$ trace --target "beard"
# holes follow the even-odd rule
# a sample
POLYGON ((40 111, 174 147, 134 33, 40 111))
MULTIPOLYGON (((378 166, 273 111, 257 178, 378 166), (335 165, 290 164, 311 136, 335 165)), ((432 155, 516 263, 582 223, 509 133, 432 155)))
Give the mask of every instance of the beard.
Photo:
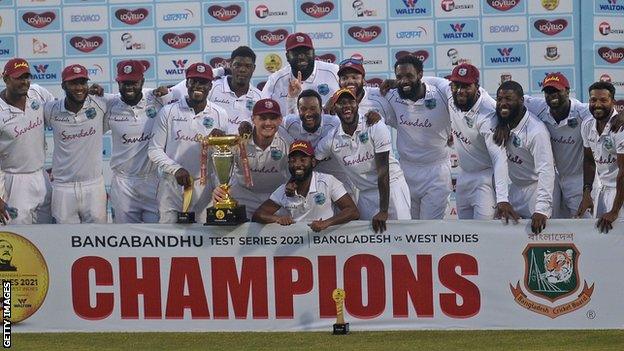
POLYGON ((462 111, 466 111, 473 107, 477 99, 476 95, 467 97, 465 103, 461 104, 460 105, 457 101, 457 95, 453 93, 453 100, 457 108, 458 108, 462 111))
POLYGON ((397 91, 400 98, 405 100, 406 99, 412 99, 416 97, 417 91, 420 84, 420 82, 419 81, 408 85, 404 85, 397 87, 397 91), (405 86, 409 86, 412 88, 407 92, 403 90, 403 87, 407 87, 405 86))
POLYGON ((496 109, 496 113, 498 121, 501 124, 507 125, 511 124, 513 120, 515 120, 516 116, 519 114, 521 107, 520 105, 515 105, 517 106, 510 107, 510 111, 509 116, 505 118, 501 117, 500 109, 497 105, 496 109))
POLYGON ((293 180, 298 181, 302 181, 310 177, 313 171, 313 167, 308 167, 310 168, 305 169, 303 174, 298 175, 296 172, 294 168, 290 168, 289 170, 291 174, 293 180))

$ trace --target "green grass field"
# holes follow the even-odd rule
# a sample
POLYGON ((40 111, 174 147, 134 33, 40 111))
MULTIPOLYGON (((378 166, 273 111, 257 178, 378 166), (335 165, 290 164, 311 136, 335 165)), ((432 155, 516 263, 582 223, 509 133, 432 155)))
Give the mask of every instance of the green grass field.
POLYGON ((568 331, 399 331, 377 332, 354 332, 345 336, 332 336, 331 332, 323 333, 316 332, 278 333, 76 333, 54 334, 33 333, 13 334, 11 350, 44 350, 48 351, 63 350, 129 350, 133 351, 146 350, 309 350, 356 350, 360 351, 371 350, 528 350, 566 351, 584 350, 624 350, 624 330, 570 330, 568 331))

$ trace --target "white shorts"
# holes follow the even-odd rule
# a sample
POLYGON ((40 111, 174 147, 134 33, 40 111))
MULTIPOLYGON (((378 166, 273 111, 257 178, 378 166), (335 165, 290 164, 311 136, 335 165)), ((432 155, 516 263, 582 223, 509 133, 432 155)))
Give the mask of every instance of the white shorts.
MULTIPOLYGON (((395 179, 390 180, 389 208, 388 211, 389 216, 388 219, 397 220, 411 219, 409 192, 409 188, 403 176, 395 179)), ((379 211, 379 189, 369 189, 371 190, 359 191, 359 195, 357 205, 360 215, 360 220, 371 220, 379 211)))
POLYGON ((410 190, 411 200, 411 215, 412 219, 443 219, 449 204, 449 200, 452 190, 450 164, 447 159, 443 163, 420 166, 416 166, 407 164, 401 164, 408 185, 410 190))
POLYGON ((479 172, 468 172, 460 171, 457 177, 456 190, 456 200, 458 219, 471 219, 490 220, 494 218, 495 212, 496 199, 495 190, 493 184, 493 169, 487 169, 479 172))
POLYGON ((582 198, 583 190, 583 175, 581 172, 580 174, 564 176, 558 175, 557 178, 555 190, 555 196, 558 192, 560 198, 559 208, 555 213, 556 205, 553 201, 553 218, 571 218, 576 215, 582 198))
MULTIPOLYGON (((166 174, 158 183, 157 197, 160 216, 159 223, 176 223, 177 219, 178 213, 182 211, 183 201, 183 187, 177 184, 175 177, 166 174)), ((209 179, 205 185, 200 185, 200 179, 194 179, 194 187, 189 212, 195 212, 196 223, 204 223, 206 219, 206 210, 211 200, 213 187, 209 179)))
POLYGON ((517 214, 521 217, 526 219, 531 218, 535 210, 538 181, 525 185, 519 185, 512 183, 509 184, 509 201, 517 214))
MULTIPOLYGON (((615 197, 617 189, 613 187, 602 186, 598 192, 597 198, 594 205, 595 209, 596 217, 599 218, 607 212, 611 211, 615 197)), ((621 210, 624 209, 624 205, 620 210, 618 218, 624 218, 624 211, 621 210)))
POLYGON ((117 173, 113 173, 111 180, 111 192, 110 196, 113 212, 113 217, 114 223, 157 223, 159 220, 157 195, 158 179, 156 174, 144 177, 132 177, 117 173))
POLYGON ((10 219, 9 224, 35 224, 52 223, 51 209, 50 207, 52 190, 47 172, 43 169, 38 171, 30 173, 12 173, 2 172, 1 176, 3 187, 1 195, 3 200, 10 206, 16 208, 18 212, 18 216, 14 219, 10 219))
POLYGON ((239 205, 245 205, 246 209, 247 217, 250 221, 255 211, 260 207, 263 202, 270 198, 271 193, 257 193, 235 183, 230 189, 230 194, 233 199, 237 201, 239 205))
POLYGON ((52 215, 57 223, 64 224, 87 223, 107 223, 107 212, 106 208, 107 200, 103 177, 101 176, 93 180, 78 182, 70 182, 64 183, 52 182, 52 215))

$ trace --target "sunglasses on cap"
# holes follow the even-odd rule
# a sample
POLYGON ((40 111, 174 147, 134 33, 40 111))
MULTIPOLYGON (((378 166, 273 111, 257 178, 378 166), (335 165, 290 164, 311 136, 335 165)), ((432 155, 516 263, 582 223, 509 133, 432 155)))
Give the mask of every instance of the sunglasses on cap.
POLYGON ((359 59, 351 58, 346 59, 342 60, 339 64, 341 66, 346 64, 349 63, 361 65, 363 64, 363 61, 359 59))

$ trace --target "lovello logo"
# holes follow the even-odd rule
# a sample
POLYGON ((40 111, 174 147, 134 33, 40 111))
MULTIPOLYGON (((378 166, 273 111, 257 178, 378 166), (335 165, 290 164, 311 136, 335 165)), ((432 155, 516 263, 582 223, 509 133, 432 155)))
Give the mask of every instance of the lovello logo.
POLYGON ((327 1, 318 4, 311 2, 306 2, 302 3, 300 7, 303 12, 308 15, 314 18, 320 18, 325 16, 329 14, 333 11, 334 7, 334 3, 327 1))
POLYGON ((605 36, 611 34, 624 34, 624 30, 622 29, 615 29, 611 28, 611 25, 607 22, 601 22, 598 27, 599 33, 605 36))
POLYGON ((424 50, 419 50, 414 52, 404 51, 403 50, 395 53, 395 57, 397 60, 406 55, 411 55, 417 58, 422 62, 424 63, 428 58, 430 56, 428 51, 424 50))
POLYGON ((335 55, 330 53, 326 53, 328 54, 319 55, 315 57, 315 60, 330 63, 335 63, 337 59, 335 55))
POLYGON ((256 39, 265 44, 270 46, 274 46, 284 41, 288 34, 288 31, 284 29, 279 29, 272 31, 266 30, 258 30, 255 34, 256 39))
POLYGON ((601 58, 611 64, 615 64, 622 60, 624 57, 624 47, 620 47, 613 49, 612 49, 608 47, 602 47, 598 49, 598 53, 601 58))
POLYGON ((500 11, 507 11, 513 8, 519 4, 521 0, 487 0, 487 3, 493 8, 500 11))
POLYGON ((196 37, 194 33, 190 32, 187 32, 182 34, 171 33, 167 33, 162 36, 163 42, 169 46, 175 49, 182 49, 190 45, 195 41, 196 37))
POLYGON ((103 43, 103 38, 99 36, 94 36, 86 38, 79 36, 75 36, 70 39, 70 45, 76 49, 82 52, 87 53, 91 52, 99 48, 103 43))
POLYGON ((474 38, 474 33, 472 32, 463 32, 466 23, 456 23, 452 24, 449 24, 453 32, 450 32, 442 33, 444 39, 457 39, 474 38))
POLYGON ((131 25, 135 25, 146 19, 149 13, 147 9, 143 8, 133 9, 135 10, 122 9, 118 9, 115 13, 115 17, 122 22, 131 25))
POLYGON ((289 13, 286 11, 269 11, 269 8, 265 5, 258 5, 255 10, 255 13, 257 17, 262 19, 266 18, 270 16, 285 16, 289 13))
POLYGON ((382 29, 378 26, 371 26, 364 28, 357 26, 348 28, 348 34, 353 38, 361 42, 369 42, 377 38, 381 33, 382 29))
POLYGON ((209 60, 210 67, 211 66, 214 68, 218 68, 220 67, 227 68, 231 65, 229 65, 229 60, 225 58, 219 57, 215 57, 209 60))
POLYGON ((55 13, 50 11, 39 14, 32 12, 27 12, 22 15, 24 22, 31 26, 35 28, 44 28, 50 24, 54 21, 56 17, 55 13))
POLYGON ((241 7, 236 4, 225 7, 218 5, 213 5, 208 8, 208 14, 214 18, 220 21, 224 22, 229 21, 238 16, 241 12, 241 7))
POLYGON ((511 56, 511 54, 514 48, 512 47, 504 47, 502 48, 497 48, 498 54, 499 52, 499 57, 491 57, 490 60, 492 64, 497 63, 495 64, 506 63, 520 63, 521 61, 521 57, 519 56, 511 56))
POLYGON ((565 19, 557 19, 552 21, 544 19, 539 20, 535 21, 534 26, 538 31, 546 35, 553 36, 563 31, 567 27, 568 23, 565 19))
POLYGON ((180 59, 176 60, 171 60, 173 67, 174 68, 165 68, 165 74, 168 75, 175 75, 184 74, 186 65, 188 63, 188 59, 180 59))

